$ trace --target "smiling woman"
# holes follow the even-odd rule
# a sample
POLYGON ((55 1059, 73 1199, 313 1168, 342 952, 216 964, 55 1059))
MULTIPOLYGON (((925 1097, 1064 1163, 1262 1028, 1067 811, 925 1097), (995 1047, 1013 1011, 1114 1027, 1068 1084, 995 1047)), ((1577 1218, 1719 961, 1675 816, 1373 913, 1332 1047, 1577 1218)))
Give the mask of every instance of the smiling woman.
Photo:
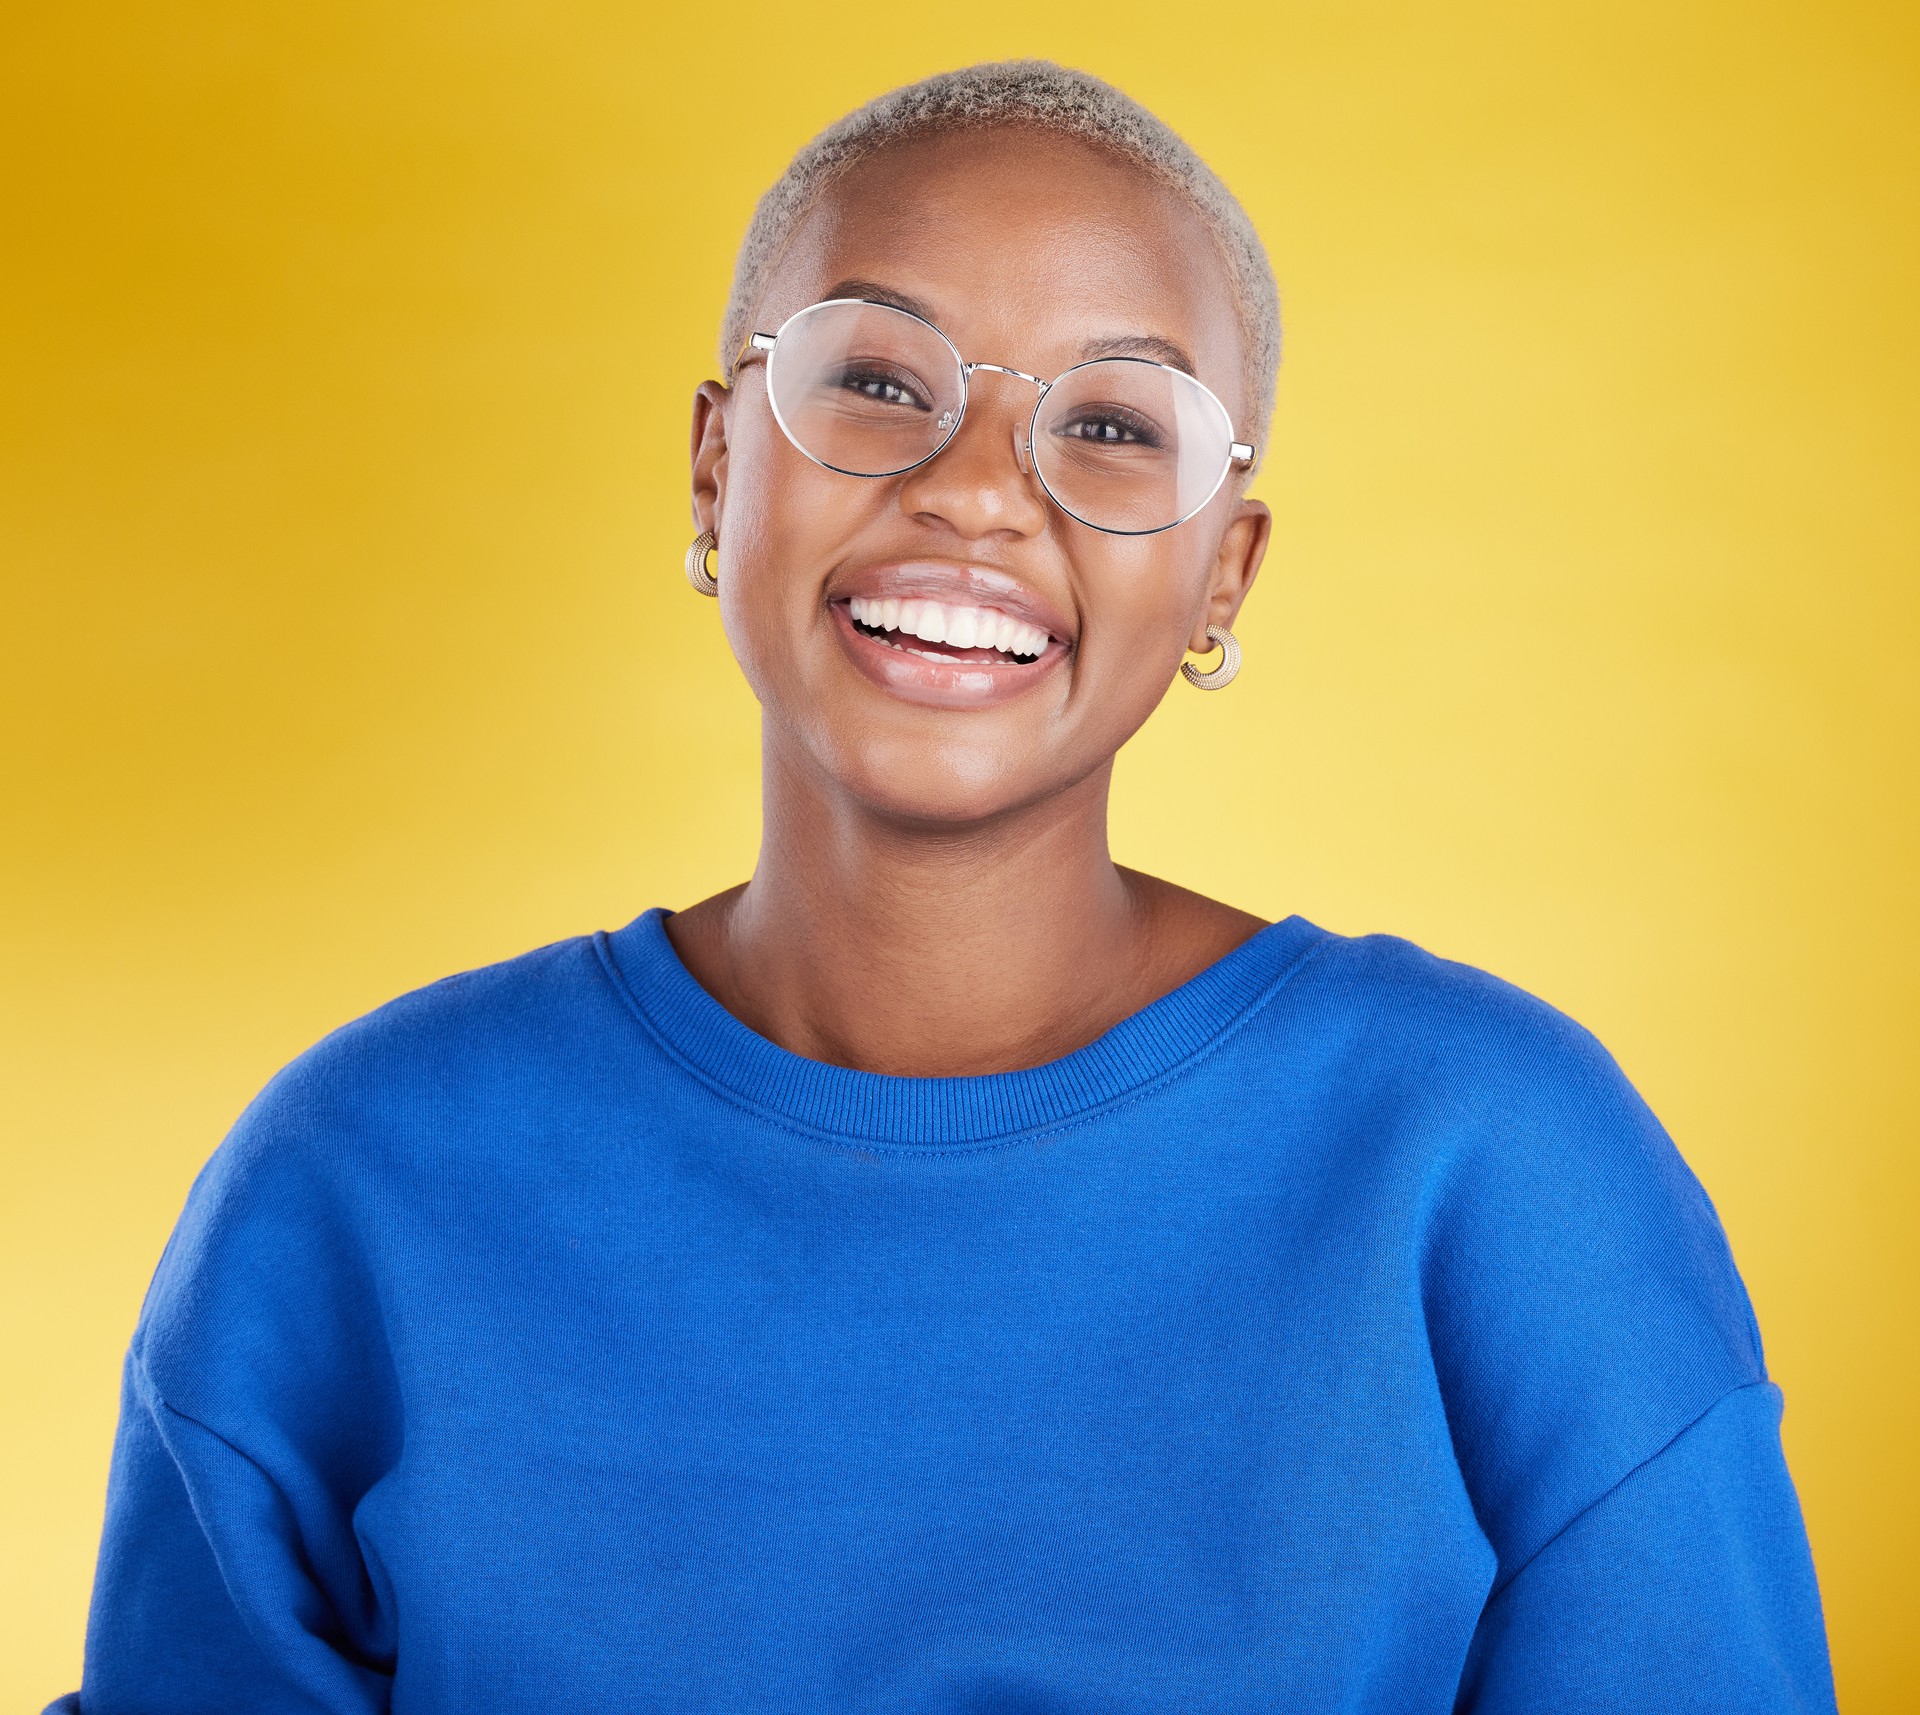
POLYGON ((1271 399, 1277 323, 1270 273, 1237 208, 1199 162, 1141 111, 1091 79, 1024 67, 934 81, 881 99, 813 144, 763 202, 748 238, 724 342, 738 353, 731 386, 708 382, 695 399, 695 519, 718 543, 715 578, 730 642, 766 713, 767 823, 796 837, 766 844, 752 884, 670 918, 666 932, 694 974, 736 1017, 797 1052, 875 1071, 926 1077, 990 1073, 1066 1055, 1193 976, 1261 927, 1247 915, 1114 866, 1106 853, 1105 806, 1113 755, 1163 696, 1185 649, 1211 653, 1247 594, 1268 539, 1268 510, 1242 492, 1271 399), (957 915, 934 974, 923 959, 921 887, 957 915), (1002 948, 1052 944, 1063 956, 1009 967, 1002 948), (812 880, 827 869, 860 882, 829 897, 812 880), (821 949, 858 943, 861 958, 822 965, 821 949), (875 913, 902 913, 896 935, 875 913))
POLYGON ((79 1712, 652 1710, 1517 1712, 1831 1709, 1819 1600, 1753 1314, 1712 1207, 1653 1116, 1591 1035, 1528 994, 1399 940, 1261 919, 1112 863, 1105 825, 1113 757, 1176 679, 1218 689, 1240 668, 1231 626, 1259 571, 1270 518, 1245 491, 1269 417, 1279 328, 1265 256, 1237 204, 1179 140, 1119 92, 1082 74, 1030 62, 962 70, 883 97, 814 141, 763 201, 741 253, 722 366, 693 401, 691 581, 717 608, 763 713, 765 836, 752 878, 731 890, 410 994, 323 1041, 273 1081, 201 1174, 156 1277, 131 1348, 79 1712))

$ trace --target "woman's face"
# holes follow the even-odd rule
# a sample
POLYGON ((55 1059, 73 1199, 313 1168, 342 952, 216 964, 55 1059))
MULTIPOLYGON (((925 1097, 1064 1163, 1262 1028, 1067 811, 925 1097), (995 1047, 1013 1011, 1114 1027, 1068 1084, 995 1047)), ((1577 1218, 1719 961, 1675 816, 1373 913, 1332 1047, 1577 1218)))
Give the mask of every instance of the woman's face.
MULTIPOLYGON (((731 390, 705 383, 694 404, 694 498, 697 521, 717 534, 721 613, 731 645, 769 721, 769 743, 797 745, 805 763, 871 809, 917 823, 975 822, 1049 797, 1100 771, 1159 702, 1187 649, 1207 650, 1206 624, 1230 625, 1265 549, 1269 515, 1230 479, 1198 515, 1150 537, 1107 534, 1068 517, 1024 469, 1018 446, 1036 402, 1032 383, 978 370, 958 433, 929 463, 892 478, 849 477, 813 464, 786 438, 769 405, 765 361, 742 364, 731 390), (1008 637, 1001 615, 1048 637, 1037 661, 990 646, 924 640, 900 624, 871 636, 887 602, 938 604, 949 622, 970 608, 975 636, 1008 637)), ((967 358, 1052 377, 1094 355, 1136 354, 1190 368, 1226 405, 1238 439, 1257 440, 1243 383, 1243 338, 1219 252, 1198 214, 1142 172, 1075 140, 1005 130, 925 139, 880 153, 847 175, 806 219, 770 279, 753 326, 770 333, 795 311, 827 297, 887 297, 920 309, 967 358)), ((922 628, 967 637, 967 623, 922 628)))

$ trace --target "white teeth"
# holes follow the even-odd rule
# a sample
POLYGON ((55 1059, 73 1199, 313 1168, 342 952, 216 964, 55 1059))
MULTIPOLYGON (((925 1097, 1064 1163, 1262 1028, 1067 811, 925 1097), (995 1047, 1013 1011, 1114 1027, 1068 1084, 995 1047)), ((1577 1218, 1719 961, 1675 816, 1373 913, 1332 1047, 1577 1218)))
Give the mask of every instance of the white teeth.
MULTIPOLYGON (((969 606, 912 598, 853 597, 849 602, 850 618, 869 629, 898 632, 926 643, 944 644, 953 649, 993 648, 999 652, 1031 659, 1045 652, 1050 634, 1043 628, 1028 624, 994 608, 969 606)), ((935 659, 943 659, 926 651, 912 650, 935 659)))

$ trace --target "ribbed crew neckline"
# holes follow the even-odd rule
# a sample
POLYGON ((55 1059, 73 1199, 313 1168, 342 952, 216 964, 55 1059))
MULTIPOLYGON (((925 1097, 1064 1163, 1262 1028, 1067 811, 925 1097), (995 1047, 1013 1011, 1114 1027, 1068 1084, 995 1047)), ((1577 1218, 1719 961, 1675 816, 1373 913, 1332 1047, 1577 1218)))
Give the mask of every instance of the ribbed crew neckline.
POLYGON ((859 1071, 796 1055, 753 1031, 722 1007, 687 970, 664 931, 667 909, 655 907, 615 933, 599 932, 593 940, 611 981, 644 1025, 698 1076, 747 1106, 801 1127, 842 1138, 923 1148, 984 1144, 1082 1117, 1166 1075, 1216 1041, 1273 994, 1328 938, 1329 934, 1296 914, 1269 925, 1177 988, 1122 1020, 1086 1046, 1034 1068, 978 1076, 918 1078, 859 1071))

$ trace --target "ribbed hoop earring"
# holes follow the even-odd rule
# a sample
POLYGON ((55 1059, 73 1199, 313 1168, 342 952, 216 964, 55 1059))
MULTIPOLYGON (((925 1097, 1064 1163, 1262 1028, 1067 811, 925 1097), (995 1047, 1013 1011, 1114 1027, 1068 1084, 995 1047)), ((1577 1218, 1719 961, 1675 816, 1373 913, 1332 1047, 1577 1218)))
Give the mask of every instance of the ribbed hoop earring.
POLYGON ((717 540, 712 532, 703 530, 695 538, 687 551, 684 563, 686 575, 694 590, 705 596, 717 597, 719 589, 717 579, 706 569, 706 559, 709 552, 717 549, 717 540))
POLYGON ((1217 690, 1229 684, 1240 670, 1242 659, 1241 646, 1231 632, 1222 627, 1209 624, 1205 635, 1222 650, 1221 664, 1209 671, 1201 671, 1191 662, 1181 662, 1181 672, 1190 684, 1202 690, 1217 690))

